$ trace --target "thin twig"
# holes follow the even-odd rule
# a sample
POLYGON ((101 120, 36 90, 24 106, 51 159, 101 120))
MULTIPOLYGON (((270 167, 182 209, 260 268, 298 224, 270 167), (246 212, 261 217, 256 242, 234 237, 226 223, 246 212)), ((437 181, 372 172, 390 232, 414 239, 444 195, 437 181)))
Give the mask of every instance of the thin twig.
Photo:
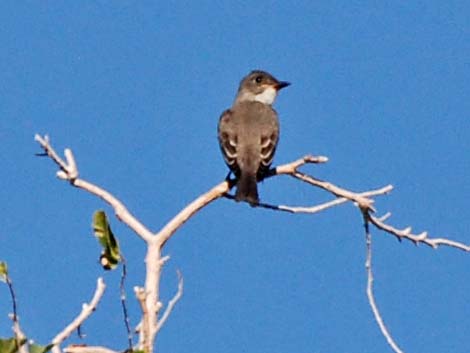
POLYGON ((45 155, 49 156, 59 167, 60 169, 66 173, 68 173, 68 167, 66 162, 60 158, 58 154, 56 153, 54 149, 51 148, 50 143, 49 137, 47 135, 43 136, 36 134, 35 139, 41 146, 44 149, 45 155))
POLYGON ((158 332, 164 324, 170 315, 174 307, 181 297, 182 297, 183 293, 183 286, 184 284, 183 277, 180 271, 178 269, 177 273, 178 279, 178 289, 174 296, 169 302, 165 311, 158 323, 157 326, 156 330, 158 334, 158 332))
POLYGON ((427 232, 416 234, 411 233, 412 228, 399 229, 384 222, 390 216, 390 212, 381 217, 375 217, 370 214, 376 210, 372 207, 374 200, 367 197, 388 193, 394 188, 390 184, 381 189, 363 193, 356 193, 339 187, 329 182, 323 181, 298 171, 298 168, 307 163, 322 163, 326 157, 319 157, 305 156, 305 157, 295 161, 276 168, 272 171, 270 176, 284 174, 290 175, 295 178, 317 187, 321 188, 329 192, 339 198, 329 202, 312 207, 303 207, 275 206, 267 204, 260 204, 260 206, 271 209, 296 213, 314 213, 343 203, 347 200, 355 202, 362 212, 366 212, 369 222, 379 229, 397 237, 399 240, 406 239, 411 241, 416 244, 422 243, 435 249, 440 246, 447 246, 470 252, 470 246, 463 243, 445 238, 429 238, 427 232))
POLYGON ((19 353, 27 353, 28 351, 25 344, 26 337, 22 331, 20 326, 18 313, 17 306, 17 302, 16 295, 14 290, 12 281, 8 273, 4 273, 4 279, 9 289, 10 296, 12 301, 12 309, 13 313, 9 315, 9 316, 13 323, 13 331, 15 336, 16 344, 19 353))
MULTIPOLYGON (((323 211, 329 208, 348 202, 355 201, 344 197, 340 197, 333 200, 314 206, 306 207, 296 206, 276 205, 272 205, 264 203, 257 204, 257 206, 269 209, 277 210, 292 213, 304 213, 311 214, 323 211)), ((366 197, 384 195, 390 192, 393 188, 390 184, 382 188, 361 193, 356 194, 362 197, 366 197)))
POLYGON ((60 170, 57 175, 62 179, 67 180, 74 186, 84 190, 102 199, 113 208, 118 219, 120 220, 137 233, 143 240, 147 242, 151 241, 153 234, 133 215, 129 212, 122 202, 107 191, 85 180, 77 178, 79 174, 78 172, 76 163, 71 150, 66 148, 66 155, 69 165, 60 158, 50 144, 47 136, 43 137, 39 135, 35 135, 35 138, 44 150, 47 155, 59 166, 60 170))
MULTIPOLYGON (((324 163, 328 161, 328 158, 323 156, 314 156, 308 155, 293 162, 283 165, 277 167, 271 171, 269 176, 286 174, 312 185, 323 189, 331 193, 337 197, 344 198, 356 202, 360 209, 369 209, 373 210, 372 204, 373 200, 367 198, 358 193, 355 193, 337 186, 328 182, 318 179, 297 170, 302 166, 311 163, 324 163)), ((391 186, 387 186, 386 188, 391 188, 391 186)))
POLYGON ((313 177, 298 171, 290 175, 295 178, 317 187, 321 188, 329 192, 338 197, 343 197, 348 199, 357 203, 360 209, 365 209, 375 211, 372 205, 374 201, 365 197, 364 197, 357 193, 339 187, 333 184, 313 177))
POLYGON ((379 310, 375 301, 373 290, 373 284, 372 257, 372 238, 369 227, 368 216, 364 210, 364 226, 366 238, 366 263, 365 265, 367 273, 367 289, 366 289, 368 300, 376 321, 383 335, 392 349, 397 353, 404 353, 398 346, 393 339, 390 333, 384 323, 379 310))
POLYGON ((12 320, 15 324, 18 320, 17 309, 17 303, 16 296, 14 290, 12 281, 8 274, 6 274, 5 277, 5 281, 9 289, 10 296, 12 301, 12 307, 13 311, 12 320))
POLYGON ((129 351, 132 351, 133 343, 133 335, 131 331, 130 322, 128 311, 126 303, 126 299, 125 280, 127 276, 127 267, 125 258, 121 253, 122 270, 120 282, 120 297, 121 303, 124 319, 128 340, 129 351))
POLYGON ((169 261, 171 257, 168 255, 164 255, 166 256, 161 257, 160 261, 162 266, 167 262, 169 261))
POLYGON ((324 156, 317 156, 307 155, 292 162, 288 163, 278 166, 270 171, 268 177, 275 176, 273 175, 291 174, 296 173, 297 169, 306 164, 317 164, 326 163, 328 160, 328 158, 324 156))
POLYGON ((447 246, 452 247, 468 252, 470 251, 470 245, 466 245, 460 242, 459 242, 444 238, 429 238, 427 232, 423 232, 419 234, 415 234, 411 233, 412 229, 413 228, 409 227, 403 229, 399 229, 385 223, 383 217, 381 218, 375 217, 369 214, 369 221, 377 228, 395 236, 400 240, 405 239, 409 240, 416 244, 422 243, 431 247, 435 249, 441 246, 447 246))
POLYGON ((88 304, 84 302, 81 313, 65 328, 65 329, 55 336, 55 338, 51 341, 54 346, 52 349, 53 353, 60 353, 60 344, 67 338, 93 313, 97 306, 102 296, 103 296, 106 285, 105 285, 103 280, 100 276, 97 281, 97 286, 94 295, 92 299, 88 304))

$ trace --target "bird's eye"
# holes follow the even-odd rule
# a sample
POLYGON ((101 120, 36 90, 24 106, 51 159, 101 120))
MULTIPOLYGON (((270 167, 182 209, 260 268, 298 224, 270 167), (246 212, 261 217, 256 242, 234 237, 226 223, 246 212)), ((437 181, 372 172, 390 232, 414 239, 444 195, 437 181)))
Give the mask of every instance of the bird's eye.
POLYGON ((261 83, 262 81, 262 76, 257 76, 255 79, 256 83, 261 83))

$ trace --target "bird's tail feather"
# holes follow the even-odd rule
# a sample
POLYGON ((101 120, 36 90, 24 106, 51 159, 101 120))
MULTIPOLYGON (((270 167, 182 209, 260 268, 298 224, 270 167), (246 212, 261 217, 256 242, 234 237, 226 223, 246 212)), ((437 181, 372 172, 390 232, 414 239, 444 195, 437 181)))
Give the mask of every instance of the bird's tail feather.
POLYGON ((259 203, 259 198, 257 188, 257 180, 255 175, 246 174, 242 173, 237 183, 237 190, 235 196, 235 201, 244 201, 248 202, 252 207, 259 203))

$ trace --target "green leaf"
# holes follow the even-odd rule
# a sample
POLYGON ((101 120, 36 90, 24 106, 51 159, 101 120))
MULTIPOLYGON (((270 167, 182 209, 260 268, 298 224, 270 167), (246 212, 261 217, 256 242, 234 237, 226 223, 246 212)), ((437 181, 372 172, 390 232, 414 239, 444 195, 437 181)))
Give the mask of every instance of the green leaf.
MULTIPOLYGON (((19 348, 17 340, 15 337, 14 337, 6 339, 0 338, 0 353, 13 353, 17 352, 19 348)), ((24 338, 20 340, 19 341, 20 346, 21 346, 28 341, 24 338)))
MULTIPOLYGON (((0 261, 0 279, 1 281, 6 282, 7 281, 8 271, 7 263, 2 261, 0 261)), ((1 350, 0 353, 3 353, 1 350)))
POLYGON ((36 344, 35 345, 34 343, 29 345, 29 353, 45 353, 49 351, 53 346, 53 344, 51 344, 44 346, 36 344))
POLYGON ((100 210, 94 213, 93 218, 93 227, 94 233, 103 249, 100 256, 100 262, 102 266, 105 270, 111 270, 116 268, 118 264, 121 260, 121 256, 118 242, 111 230, 108 220, 104 211, 100 210))

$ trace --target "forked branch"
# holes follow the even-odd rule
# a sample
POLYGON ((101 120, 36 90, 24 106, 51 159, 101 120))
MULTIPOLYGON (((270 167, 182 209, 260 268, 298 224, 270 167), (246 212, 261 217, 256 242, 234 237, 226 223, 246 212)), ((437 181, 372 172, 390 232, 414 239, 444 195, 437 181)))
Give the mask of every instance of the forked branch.
POLYGON ((71 150, 69 149, 65 149, 66 162, 62 160, 55 151, 50 144, 48 136, 43 137, 37 134, 36 133, 35 139, 43 149, 46 155, 50 157, 59 167, 60 170, 57 172, 57 176, 61 179, 69 181, 74 186, 84 190, 102 199, 113 208, 118 219, 127 225, 146 242, 150 241, 152 237, 152 233, 129 212, 122 202, 107 191, 85 180, 78 178, 79 174, 75 159, 71 150))
MULTIPOLYGON (((160 320, 157 319, 163 304, 159 300, 159 290, 162 267, 167 258, 162 256, 162 248, 181 226, 200 210, 215 200, 221 197, 234 198, 228 193, 235 184, 234 180, 227 179, 219 183, 187 205, 157 232, 153 233, 147 228, 125 207, 123 203, 110 193, 100 187, 80 178, 76 162, 71 149, 65 149, 65 161, 61 159, 51 146, 48 137, 36 135, 35 138, 44 150, 44 154, 50 157, 60 168, 56 175, 61 179, 69 181, 71 185, 84 190, 102 199, 113 208, 118 219, 122 221, 146 242, 147 246, 145 287, 135 287, 135 293, 142 309, 142 317, 140 331, 139 349, 143 349, 147 353, 152 353, 156 335, 169 316, 174 306, 181 296, 183 289, 183 278, 179 277, 178 291, 168 305, 160 320)), ((367 290, 369 302, 380 327, 393 349, 394 343, 382 321, 373 297, 372 286, 373 279, 372 275, 369 224, 373 224, 376 228, 401 239, 407 239, 416 244, 423 243, 434 248, 443 245, 454 247, 461 250, 470 251, 470 246, 465 244, 444 238, 429 238, 426 232, 416 235, 411 233, 411 228, 399 229, 385 222, 387 217, 375 217, 372 197, 387 194, 394 188, 390 185, 374 190, 359 192, 354 192, 335 185, 329 182, 318 179, 298 170, 305 165, 324 163, 328 161, 328 157, 308 155, 299 159, 272 169, 266 177, 272 177, 278 175, 289 175, 310 185, 326 191, 334 197, 331 201, 317 205, 307 207, 280 205, 274 205, 263 203, 256 206, 285 212, 313 214, 344 203, 351 202, 357 206, 365 220, 366 232, 366 241, 368 248, 367 258, 368 284, 367 290)), ((106 353, 113 352, 103 347, 68 347, 66 351, 72 353, 106 353)), ((55 351, 61 352, 58 346, 69 333, 68 328, 54 339, 55 351)), ((397 347, 396 352, 401 352, 397 347)))

